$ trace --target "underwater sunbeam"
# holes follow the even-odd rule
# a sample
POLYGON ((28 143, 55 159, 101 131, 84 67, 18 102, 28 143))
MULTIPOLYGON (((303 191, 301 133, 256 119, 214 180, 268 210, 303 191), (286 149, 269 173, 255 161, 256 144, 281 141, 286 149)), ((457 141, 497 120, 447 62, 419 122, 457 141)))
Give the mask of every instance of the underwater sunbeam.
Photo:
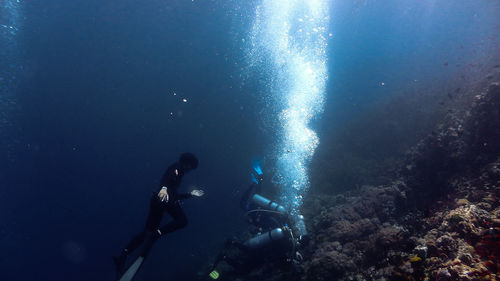
POLYGON ((277 159, 275 181, 281 188, 280 198, 281 204, 288 208, 297 221, 297 227, 304 235, 306 231, 301 219, 300 210, 304 194, 309 186, 308 165, 319 142, 317 135, 309 126, 312 118, 317 117, 323 110, 325 88, 327 77, 326 55, 327 37, 327 27, 329 20, 329 0, 262 0, 261 4, 257 6, 251 36, 252 47, 249 54, 250 63, 269 75, 269 83, 265 86, 273 109, 278 115, 279 124, 277 141, 274 145, 272 155, 277 159))

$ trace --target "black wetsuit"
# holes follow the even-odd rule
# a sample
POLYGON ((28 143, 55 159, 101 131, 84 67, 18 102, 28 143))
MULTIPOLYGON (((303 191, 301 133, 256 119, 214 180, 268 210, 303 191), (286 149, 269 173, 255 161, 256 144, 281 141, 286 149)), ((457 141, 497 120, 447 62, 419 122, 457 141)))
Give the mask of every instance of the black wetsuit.
MULTIPOLYGON (((167 168, 162 177, 159 189, 155 192, 153 192, 150 202, 150 210, 146 222, 144 231, 133 238, 129 243, 126 248, 128 252, 132 252, 144 242, 148 235, 153 237, 153 243, 159 236, 157 230, 159 229, 163 235, 185 227, 187 224, 187 219, 184 212, 178 201, 192 197, 191 193, 178 193, 178 189, 181 183, 184 172, 180 164, 179 163, 175 163, 167 168), (168 202, 164 201, 162 202, 158 196, 158 192, 163 186, 167 186, 167 192, 169 196, 168 202), (172 221, 159 228, 164 212, 166 212, 172 217, 172 221)), ((151 245, 145 245, 141 255, 145 257, 149 251, 152 243, 148 243, 151 245)))

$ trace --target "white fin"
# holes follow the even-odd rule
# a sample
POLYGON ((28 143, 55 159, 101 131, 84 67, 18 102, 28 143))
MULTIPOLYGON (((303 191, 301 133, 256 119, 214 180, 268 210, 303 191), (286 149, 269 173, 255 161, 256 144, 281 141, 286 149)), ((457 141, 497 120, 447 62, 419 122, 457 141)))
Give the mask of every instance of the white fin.
POLYGON ((139 256, 135 261, 128 269, 119 280, 120 281, 130 281, 132 280, 142 264, 144 257, 139 256))

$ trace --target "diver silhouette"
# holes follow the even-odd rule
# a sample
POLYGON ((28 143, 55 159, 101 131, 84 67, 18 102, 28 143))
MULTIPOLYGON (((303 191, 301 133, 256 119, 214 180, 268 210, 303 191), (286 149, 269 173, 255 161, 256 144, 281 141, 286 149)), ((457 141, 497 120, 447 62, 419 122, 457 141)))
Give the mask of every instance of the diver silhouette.
POLYGON ((169 166, 162 176, 158 192, 154 192, 150 200, 150 207, 144 230, 140 233, 134 236, 118 256, 113 257, 118 277, 122 280, 131 280, 148 254, 155 241, 162 236, 187 226, 187 218, 179 202, 179 200, 195 197, 200 197, 204 195, 204 190, 194 190, 189 193, 179 193, 178 189, 184 174, 197 168, 198 164, 198 159, 191 153, 182 153, 178 161, 169 166), (127 256, 142 245, 142 249, 136 262, 124 273, 127 256), (163 215, 166 211, 173 219, 165 225, 160 227, 163 215))

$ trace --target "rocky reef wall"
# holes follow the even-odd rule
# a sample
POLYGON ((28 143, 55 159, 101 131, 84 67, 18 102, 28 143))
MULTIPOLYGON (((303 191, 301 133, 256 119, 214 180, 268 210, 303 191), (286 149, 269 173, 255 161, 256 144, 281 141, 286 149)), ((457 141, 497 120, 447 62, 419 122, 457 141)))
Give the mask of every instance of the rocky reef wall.
POLYGON ((303 273, 299 280, 315 281, 328 280, 497 280, 499 272, 500 226, 500 206, 498 200, 500 192, 500 83, 492 83, 486 91, 473 96, 471 103, 462 110, 451 111, 432 133, 407 152, 397 179, 385 186, 365 186, 357 190, 334 196, 318 195, 309 198, 304 209, 312 235, 312 240, 305 251, 307 257, 302 266, 303 273))

